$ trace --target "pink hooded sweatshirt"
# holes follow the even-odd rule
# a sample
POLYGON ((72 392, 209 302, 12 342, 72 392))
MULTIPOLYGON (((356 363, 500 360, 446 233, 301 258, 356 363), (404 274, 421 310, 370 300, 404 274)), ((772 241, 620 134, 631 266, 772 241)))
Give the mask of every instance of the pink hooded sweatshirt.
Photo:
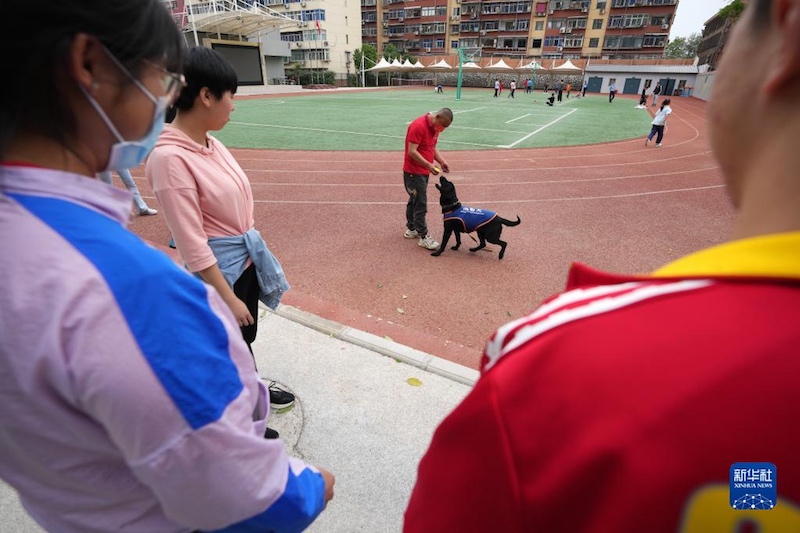
POLYGON ((156 197, 162 206, 168 227, 174 238, 182 259, 191 272, 197 272, 214 265, 217 261, 208 244, 208 238, 236 236, 242 235, 254 226, 252 189, 244 172, 225 146, 213 137, 207 134, 207 147, 197 143, 175 127, 167 125, 147 161, 145 171, 156 197))

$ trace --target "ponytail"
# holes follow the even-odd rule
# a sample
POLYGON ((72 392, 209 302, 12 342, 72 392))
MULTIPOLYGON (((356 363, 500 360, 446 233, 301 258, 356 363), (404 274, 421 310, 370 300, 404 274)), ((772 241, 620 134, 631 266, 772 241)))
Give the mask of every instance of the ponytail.
POLYGON ((669 105, 671 102, 672 101, 668 98, 664 100, 661 107, 660 106, 660 111, 663 111, 665 107, 669 105))

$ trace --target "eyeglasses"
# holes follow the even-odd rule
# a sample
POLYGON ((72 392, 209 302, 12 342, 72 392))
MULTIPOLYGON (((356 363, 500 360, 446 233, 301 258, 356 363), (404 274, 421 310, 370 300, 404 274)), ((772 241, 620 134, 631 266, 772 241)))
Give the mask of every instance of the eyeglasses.
POLYGON ((161 66, 147 60, 142 60, 142 62, 162 72, 162 82, 166 96, 171 103, 177 99, 181 91, 186 85, 185 75, 172 72, 161 66))
MULTIPOLYGON (((140 60, 150 66, 162 72, 162 83, 165 93, 164 98, 168 101, 169 105, 173 104, 180 94, 181 90, 187 85, 183 74, 174 73, 159 65, 145 59, 140 60)), ((155 99, 139 80, 136 79, 128 70, 107 48, 104 44, 100 43, 101 46, 110 59, 130 78, 132 82, 136 85, 152 100, 156 103, 155 99)))

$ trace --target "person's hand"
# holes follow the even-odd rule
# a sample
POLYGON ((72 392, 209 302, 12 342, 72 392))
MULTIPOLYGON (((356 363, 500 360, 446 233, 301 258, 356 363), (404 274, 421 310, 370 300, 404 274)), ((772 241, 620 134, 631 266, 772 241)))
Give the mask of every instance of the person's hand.
POLYGON ((254 323, 254 318, 250 313, 245 303, 241 300, 237 298, 233 298, 228 304, 239 326, 243 327, 251 325, 254 323))
POLYGON ((431 165, 430 170, 431 174, 435 176, 440 174, 441 170, 441 168, 434 164, 435 165, 431 165))
POLYGON ((323 468, 317 467, 323 477, 325 485, 325 501, 326 505, 333 498, 334 494, 334 490, 335 478, 333 474, 329 471, 323 468))
POLYGON ((441 162, 441 167, 442 169, 445 173, 449 173, 450 171, 449 165, 445 162, 441 162))

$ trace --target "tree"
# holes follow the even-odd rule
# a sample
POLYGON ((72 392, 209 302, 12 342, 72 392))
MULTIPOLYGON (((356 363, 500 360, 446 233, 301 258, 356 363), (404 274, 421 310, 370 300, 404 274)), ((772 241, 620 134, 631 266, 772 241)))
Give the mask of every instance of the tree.
MULTIPOLYGON (((361 48, 355 50, 353 54, 353 59, 356 69, 360 70, 362 65, 362 55, 364 58, 364 68, 367 69, 375 65, 378 60, 378 56, 376 46, 369 44, 363 44, 361 48)), ((367 84, 370 85, 374 82, 374 74, 368 73, 366 74, 367 80, 367 84)))
POLYGON ((717 15, 722 18, 731 19, 732 23, 739 19, 743 12, 746 6, 741 0, 732 0, 728 5, 719 10, 717 15))
POLYGON ((702 39, 701 35, 697 33, 693 33, 688 38, 678 37, 672 40, 665 48, 664 57, 669 59, 694 58, 696 55, 697 50, 702 39))
POLYGON ((386 44, 383 51, 383 55, 390 63, 394 59, 398 58, 400 55, 396 47, 392 44, 386 44))

